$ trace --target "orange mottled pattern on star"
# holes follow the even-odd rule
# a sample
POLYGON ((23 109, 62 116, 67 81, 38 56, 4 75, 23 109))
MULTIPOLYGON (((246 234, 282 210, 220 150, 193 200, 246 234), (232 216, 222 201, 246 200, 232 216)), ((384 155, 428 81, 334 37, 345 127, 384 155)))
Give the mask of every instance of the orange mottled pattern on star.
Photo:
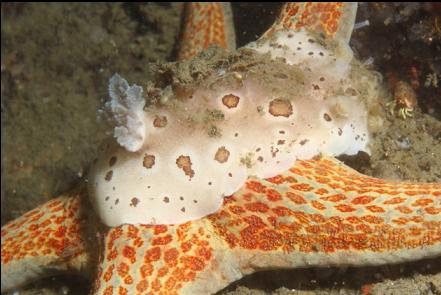
POLYGON ((414 249, 423 252, 429 247, 441 245, 441 184, 426 184, 394 183, 362 175, 332 158, 322 158, 316 160, 298 161, 292 169, 280 175, 267 179, 250 178, 237 193, 225 199, 222 208, 216 213, 205 218, 178 225, 126 225, 111 229, 107 233, 102 243, 104 249, 95 286, 95 294, 180 294, 203 294, 218 290, 238 278, 237 273, 250 273, 249 265, 259 265, 265 269, 282 265, 293 267, 309 265, 352 264, 374 263, 379 256, 381 264, 385 261, 378 255, 385 254, 392 261, 404 261, 408 251, 414 249), (394 254, 404 252, 404 256, 394 254))
POLYGON ((193 56, 212 45, 217 45, 228 50, 229 46, 227 36, 227 29, 225 9, 224 5, 221 3, 209 2, 205 3, 195 2, 191 3, 187 3, 186 10, 186 15, 183 34, 182 34, 180 42, 180 47, 178 59, 183 60, 193 57, 193 56))
POLYGON ((48 263, 52 260, 67 260, 72 259, 84 252, 84 242, 80 234, 81 224, 79 210, 81 199, 80 194, 72 196, 65 196, 54 199, 24 214, 24 215, 1 228, 1 262, 2 266, 6 266, 11 263, 16 263, 22 260, 44 257, 47 259, 48 263))
POLYGON ((212 259, 212 247, 210 243, 212 236, 199 222, 188 222, 180 225, 126 225, 110 229, 103 241, 103 253, 95 287, 95 294, 179 294, 179 290, 196 279, 198 273, 207 268, 212 259))
POLYGON ((339 29, 339 25, 341 18, 343 15, 343 8, 346 3, 340 2, 301 2, 299 3, 288 3, 284 5, 278 19, 270 29, 265 34, 265 36, 269 36, 276 31, 282 29, 293 29, 297 30, 303 28, 307 28, 312 31, 322 33, 326 36, 333 37, 339 29))
POLYGON ((229 198, 219 213, 209 217, 217 231, 232 249, 239 248, 263 251, 276 251, 290 252, 297 251, 309 253, 320 252, 331 253, 338 250, 383 252, 415 248, 439 244, 441 240, 441 184, 425 184, 395 183, 362 175, 334 160, 328 159, 300 161, 287 173, 268 180, 250 179, 240 191, 229 198))

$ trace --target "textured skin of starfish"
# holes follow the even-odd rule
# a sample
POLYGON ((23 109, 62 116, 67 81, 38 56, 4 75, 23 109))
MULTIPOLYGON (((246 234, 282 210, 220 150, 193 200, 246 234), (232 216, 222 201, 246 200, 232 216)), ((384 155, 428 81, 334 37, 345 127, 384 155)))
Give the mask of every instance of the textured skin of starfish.
POLYGON ((301 2, 297 3, 288 3, 284 5, 278 18, 274 24, 264 33, 263 37, 270 37, 275 31, 283 29, 293 29, 297 30, 305 27, 319 34, 321 34, 329 38, 341 38, 344 40, 349 41, 352 31, 352 25, 355 19, 357 7, 357 3, 329 2, 318 3, 306 2, 301 2))
POLYGON ((1 278, 1 288, 2 292, 12 286, 20 286, 37 277, 42 277, 61 272, 75 272, 79 273, 86 272, 90 274, 90 264, 94 259, 91 255, 95 239, 86 240, 88 228, 87 217, 87 206, 83 206, 81 198, 82 190, 77 191, 58 197, 28 212, 19 218, 1 228, 1 263, 2 267, 1 278))
MULTIPOLYGON (((101 254, 94 294, 143 294, 150 292, 154 294, 207 294, 217 291, 245 275, 262 269, 342 265, 376 265, 401 262, 440 255, 441 251, 441 184, 393 183, 362 175, 332 158, 321 158, 313 160, 298 161, 294 167, 285 173, 266 180, 250 178, 239 192, 226 199, 220 211, 203 219, 178 225, 125 225, 107 230, 101 243, 101 254)), ((58 270, 92 273, 91 255, 94 241, 85 240, 82 228, 90 224, 83 220, 85 213, 81 211, 88 207, 86 191, 80 190, 46 203, 5 226, 2 230, 2 280, 28 280, 22 275, 24 266, 35 266, 29 275, 39 275, 56 265, 58 270)))
MULTIPOLYGON (((51 201, 29 212, 3 227, 1 233, 1 290, 6 291, 55 272, 75 272, 96 278, 92 294, 207 294, 215 292, 247 274, 266 269, 342 265, 366 266, 396 263, 441 255, 441 184, 391 182, 362 175, 333 158, 322 157, 305 161, 298 161, 289 171, 269 179, 250 178, 238 192, 224 200, 222 208, 216 213, 199 220, 177 225, 125 225, 113 228, 102 228, 92 214, 84 183, 76 190, 51 201)), ((284 19, 292 4, 284 6, 280 19, 284 19)), ((180 56, 192 56, 193 52, 180 56)))
POLYGON ((234 50, 236 47, 234 29, 232 23, 232 13, 229 4, 223 3, 214 3, 210 2, 202 3, 190 3, 185 7, 186 13, 184 29, 180 42, 180 48, 178 56, 178 60, 184 60, 192 57, 201 51, 208 48, 211 45, 217 45, 225 49, 234 50))
POLYGON ((96 294, 142 294, 148 290, 155 294, 209 294, 221 289, 244 275, 263 269, 340 265, 371 265, 400 262, 439 255, 441 251, 441 184, 392 183, 362 175, 331 158, 323 158, 316 160, 300 161, 288 172, 267 180, 250 178, 241 190, 225 200, 222 208, 219 212, 201 220, 174 226, 144 226, 136 227, 128 225, 112 229, 107 235, 104 246, 105 250, 96 284, 96 294))

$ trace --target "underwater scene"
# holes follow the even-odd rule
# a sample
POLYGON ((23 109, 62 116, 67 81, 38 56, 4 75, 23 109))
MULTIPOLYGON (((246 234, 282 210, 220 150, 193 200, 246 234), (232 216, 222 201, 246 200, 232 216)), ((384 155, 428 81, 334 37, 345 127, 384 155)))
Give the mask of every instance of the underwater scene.
POLYGON ((1 3, 1 293, 10 295, 63 294, 303 294, 441 294, 441 4, 433 2, 293 3, 1 3))

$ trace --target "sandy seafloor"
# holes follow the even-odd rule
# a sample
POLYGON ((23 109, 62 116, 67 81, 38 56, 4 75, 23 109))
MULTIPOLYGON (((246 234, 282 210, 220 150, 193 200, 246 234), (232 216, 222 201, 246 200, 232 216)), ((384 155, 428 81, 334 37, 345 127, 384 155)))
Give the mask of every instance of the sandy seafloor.
MULTIPOLYGON (((182 5, 178 4, 1 4, 1 20, 1 220, 3 224, 75 185, 86 172, 89 164, 95 156, 100 142, 111 135, 105 121, 97 115, 107 97, 107 81, 113 73, 118 72, 132 83, 145 85, 152 73, 149 63, 174 60, 179 33, 182 5)), ((373 57, 372 68, 383 74, 386 82, 394 78, 413 84, 417 91, 419 107, 414 117, 403 120, 386 114, 384 128, 374 139, 374 147, 370 158, 367 154, 346 160, 348 164, 363 173, 381 178, 441 182, 441 81, 437 85, 426 78, 436 73, 441 80, 441 16, 435 4, 377 4, 361 4, 357 21, 369 20, 372 25, 355 31, 351 44, 361 61, 373 57)), ((224 290, 219 294, 361 294, 362 290, 375 294, 441 294, 441 257, 415 262, 391 266, 355 268, 304 269, 285 271, 266 271, 247 277, 224 290)), ((272 22, 279 4, 245 4, 234 5, 237 36, 240 46, 252 40, 272 22)), ((89 282, 81 278, 62 276, 37 282, 14 294, 88 294, 89 282)), ((384 103, 391 99, 385 95, 384 103)))

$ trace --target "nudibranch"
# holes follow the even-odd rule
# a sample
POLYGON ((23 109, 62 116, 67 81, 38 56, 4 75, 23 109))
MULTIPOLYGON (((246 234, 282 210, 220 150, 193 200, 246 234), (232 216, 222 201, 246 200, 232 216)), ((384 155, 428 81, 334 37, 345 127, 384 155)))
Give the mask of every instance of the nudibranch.
POLYGON ((295 33, 291 30, 280 29, 238 51, 247 57, 247 66, 232 62, 218 67, 203 81, 199 81, 182 94, 173 92, 171 84, 161 91, 157 102, 146 107, 143 89, 136 85, 129 85, 127 81, 117 74, 110 79, 109 91, 111 99, 108 105, 116 123, 114 135, 118 143, 110 146, 103 152, 89 176, 89 192, 98 214, 106 225, 113 226, 124 224, 176 224, 201 218, 218 210, 222 204, 223 198, 236 192, 250 176, 269 179, 287 170, 299 159, 309 159, 320 154, 331 156, 344 154, 353 155, 360 151, 368 151, 369 136, 367 99, 376 100, 378 84, 375 77, 354 60, 346 38, 325 39, 302 28, 295 33))
MULTIPOLYGON (((89 173, 87 184, 31 211, 3 227, 1 233, 1 291, 11 290, 54 271, 75 271, 96 278, 92 294, 208 294, 216 292, 247 274, 266 269, 340 265, 362 266, 395 263, 441 255, 441 184, 391 182, 362 175, 336 160, 332 156, 369 151, 370 132, 378 120, 372 107, 377 100, 379 84, 375 76, 353 58, 348 42, 355 18, 356 4, 329 3, 284 4, 280 17, 261 39, 229 54, 206 74, 181 88, 173 83, 161 89, 154 86, 145 93, 140 86, 130 84, 116 73, 110 80, 108 108, 116 124, 114 131, 116 141, 107 145, 89 173), (88 199, 92 202, 101 223, 91 214, 88 199)), ((188 5, 188 15, 180 57, 183 61, 212 43, 234 50, 234 39, 226 36, 231 33, 231 13, 227 4, 212 3, 188 5)))

